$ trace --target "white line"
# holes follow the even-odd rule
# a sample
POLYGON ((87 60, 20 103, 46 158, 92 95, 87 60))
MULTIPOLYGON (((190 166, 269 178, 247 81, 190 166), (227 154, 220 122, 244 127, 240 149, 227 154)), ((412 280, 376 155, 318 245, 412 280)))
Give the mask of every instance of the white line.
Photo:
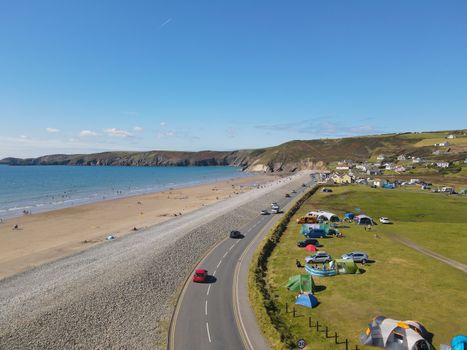
POLYGON ((209 285, 207 290, 207 294, 205 295, 209 295, 210 290, 211 286, 212 285, 209 285))
POLYGON ((211 339, 210 334, 208 322, 206 322, 206 326, 208 338, 208 339, 211 344, 211 339))
POLYGON ((222 262, 222 260, 220 260, 216 267, 216 269, 218 269, 222 262))
POLYGON ((233 249, 235 245, 234 243, 229 249, 229 251, 233 249))
POLYGON ((215 275, 217 271, 218 270, 215 270, 212 275, 215 276, 215 275))
POLYGON ((206 299, 205 304, 205 313, 206 317, 208 313, 207 309, 208 305, 208 301, 206 299))
POLYGON ((249 232, 253 229, 251 228, 250 228, 246 231, 249 232))
POLYGON ((223 256, 224 259, 227 255, 228 253, 228 252, 227 250, 223 256))

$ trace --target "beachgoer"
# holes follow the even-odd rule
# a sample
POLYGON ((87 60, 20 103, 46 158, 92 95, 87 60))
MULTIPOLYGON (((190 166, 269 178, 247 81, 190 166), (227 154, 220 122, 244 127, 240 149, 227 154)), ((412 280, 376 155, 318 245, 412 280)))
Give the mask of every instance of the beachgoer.
POLYGON ((19 229, 19 225, 17 224, 15 224, 12 229, 14 230, 18 230, 19 229))
POLYGON ((138 229, 135 227, 133 227, 133 231, 137 231, 138 229))

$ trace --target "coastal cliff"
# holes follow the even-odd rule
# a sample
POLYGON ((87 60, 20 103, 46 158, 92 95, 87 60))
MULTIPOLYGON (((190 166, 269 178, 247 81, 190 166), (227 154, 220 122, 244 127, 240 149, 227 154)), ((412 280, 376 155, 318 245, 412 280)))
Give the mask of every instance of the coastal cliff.
POLYGON ((70 165, 93 166, 234 166, 241 167, 244 171, 263 172, 293 172, 308 169, 326 169, 330 163, 346 159, 361 162, 374 159, 381 154, 385 155, 385 161, 395 160, 398 155, 403 154, 413 157, 423 157, 434 161, 438 160, 449 161, 464 161, 467 156, 467 138, 465 130, 422 133, 408 133, 367 136, 333 139, 305 140, 296 140, 284 143, 277 146, 259 149, 227 151, 211 151, 189 152, 167 151, 125 152, 108 152, 89 154, 57 154, 25 159, 11 157, 0 160, 0 164, 17 165, 70 165), (450 141, 450 147, 439 147, 435 143, 446 139, 447 135, 452 133, 459 136, 450 141))

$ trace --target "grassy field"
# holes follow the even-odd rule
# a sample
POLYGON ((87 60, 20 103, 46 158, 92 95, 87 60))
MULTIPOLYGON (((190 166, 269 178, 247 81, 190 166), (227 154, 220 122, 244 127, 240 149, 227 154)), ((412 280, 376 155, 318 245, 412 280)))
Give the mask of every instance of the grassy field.
MULTIPOLYGON (((308 349, 338 349, 333 340, 308 329, 308 316, 328 326, 331 332, 337 331, 339 335, 350 339, 353 349, 359 342, 359 333, 364 331, 368 322, 375 316, 382 315, 398 319, 415 319, 421 322, 434 334, 433 343, 438 348, 440 343, 448 343, 454 334, 465 332, 464 326, 467 322, 467 279, 464 273, 391 240, 388 235, 395 233, 449 257, 466 263, 467 236, 465 232, 467 221, 467 198, 463 198, 410 190, 388 190, 372 189, 361 186, 335 187, 333 193, 317 193, 303 205, 295 217, 317 208, 331 210, 339 215, 360 207, 362 212, 375 217, 388 216, 395 221, 394 225, 378 225, 370 233, 353 224, 341 229, 345 238, 322 239, 323 249, 335 257, 352 250, 366 251, 375 262, 364 267, 364 273, 359 275, 344 275, 327 278, 314 278, 321 289, 316 295, 321 305, 311 310, 297 306, 298 317, 293 318, 291 313, 285 313, 285 302, 292 308, 296 294, 284 288, 288 277, 305 271, 296 268, 295 259, 303 260, 307 253, 296 245, 297 240, 302 238, 294 218, 278 245, 274 250, 268 264, 267 282, 273 299, 280 311, 281 318, 290 326, 290 330, 297 339, 304 338, 309 345, 308 349)), ((282 348, 274 332, 266 329, 267 335, 276 349, 282 348)), ((267 322, 263 315, 260 323, 267 329, 267 322)), ((358 345, 362 349, 368 348, 358 345)))

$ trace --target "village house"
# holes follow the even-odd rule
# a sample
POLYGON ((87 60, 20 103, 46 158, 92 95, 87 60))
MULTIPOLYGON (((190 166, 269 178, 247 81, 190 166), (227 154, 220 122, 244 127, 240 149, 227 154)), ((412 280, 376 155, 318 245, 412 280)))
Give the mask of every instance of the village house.
POLYGON ((442 162, 437 162, 436 164, 438 167, 445 168, 449 167, 450 163, 445 161, 440 161, 442 162))
POLYGON ((456 135, 452 134, 449 135, 445 138, 450 139, 455 139, 456 137, 456 135))
POLYGON ((349 170, 350 168, 350 167, 346 165, 341 165, 343 166, 336 166, 336 170, 349 170))
POLYGON ((449 146, 450 145, 448 141, 446 141, 439 143, 435 143, 434 146, 445 147, 449 146))
POLYGON ((399 165, 397 166, 393 169, 397 172, 405 172, 406 170, 407 169, 403 166, 399 165))
POLYGON ((371 168, 366 171, 366 174, 372 176, 377 175, 381 175, 381 170, 380 170, 376 168, 371 168))
POLYGON ((400 154, 402 155, 398 155, 397 160, 400 161, 405 161, 407 159, 405 154, 400 154))
POLYGON ((391 163, 387 163, 383 166, 385 166, 385 170, 394 170, 395 168, 395 164, 391 163))
POLYGON ((343 174, 343 175, 335 173, 331 178, 334 182, 334 183, 339 184, 351 183, 353 182, 353 178, 351 175, 347 174, 343 174))
POLYGON ((423 162, 423 159, 419 157, 414 157, 413 159, 412 157, 412 162, 415 163, 419 163, 423 162))
POLYGON ((388 183, 387 180, 383 179, 376 178, 369 181, 369 183, 373 186, 381 188, 386 184, 388 183))
POLYGON ((384 154, 379 154, 381 155, 378 155, 376 159, 381 161, 385 159, 385 158, 384 154))

